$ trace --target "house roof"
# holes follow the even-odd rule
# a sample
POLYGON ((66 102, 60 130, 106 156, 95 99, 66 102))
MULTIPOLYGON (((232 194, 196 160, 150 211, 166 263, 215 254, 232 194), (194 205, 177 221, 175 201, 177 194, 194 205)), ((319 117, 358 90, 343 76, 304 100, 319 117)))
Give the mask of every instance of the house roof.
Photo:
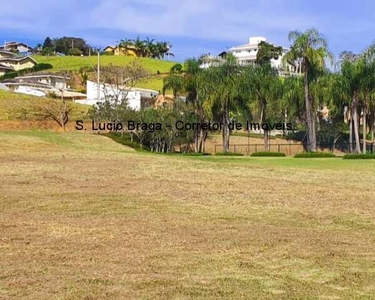
POLYGON ((34 75, 20 76, 14 78, 17 79, 27 79, 44 78, 48 78, 65 79, 70 79, 70 77, 66 77, 58 75, 53 74, 39 73, 34 75))
POLYGON ((5 50, 1 50, 1 47, 0 49, 0 54, 4 54, 14 56, 15 57, 16 56, 15 53, 14 53, 10 51, 5 50))
POLYGON ((21 45, 30 49, 32 49, 32 47, 31 47, 26 44, 22 42, 7 42, 2 46, 0 46, 0 49, 3 49, 7 47, 17 46, 21 45))
POLYGON ((6 66, 0 63, 0 69, 5 70, 14 71, 14 68, 9 66, 6 66))
POLYGON ((230 49, 231 51, 236 50, 249 49, 253 49, 258 47, 258 44, 244 44, 239 46, 233 47, 230 49))
POLYGON ((116 47, 114 46, 106 46, 103 50, 105 51, 107 49, 113 49, 116 47))
POLYGON ((29 59, 30 60, 34 62, 36 64, 38 63, 35 59, 30 56, 24 56, 22 57, 12 57, 8 58, 4 57, 5 58, 0 57, 0 63, 5 61, 13 61, 18 62, 29 59))

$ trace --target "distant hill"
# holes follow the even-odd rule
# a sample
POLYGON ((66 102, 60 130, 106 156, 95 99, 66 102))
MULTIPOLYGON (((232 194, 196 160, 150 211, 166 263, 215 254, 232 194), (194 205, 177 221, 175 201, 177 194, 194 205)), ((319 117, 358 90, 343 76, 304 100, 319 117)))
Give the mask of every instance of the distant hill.
MULTIPOLYGON (((81 67, 90 67, 95 68, 97 61, 97 56, 91 56, 89 57, 85 56, 33 56, 40 63, 47 63, 52 65, 54 69, 48 70, 52 72, 59 72, 65 70, 71 71, 72 70, 78 71, 81 67)), ((140 61, 144 67, 146 69, 151 73, 151 77, 137 85, 139 87, 148 88, 156 90, 162 90, 162 86, 163 74, 159 75, 157 73, 166 73, 170 71, 170 69, 176 62, 160 60, 148 58, 136 58, 140 61)), ((100 65, 105 66, 111 64, 115 66, 123 66, 129 64, 134 58, 129 56, 122 56, 102 55, 100 58, 100 65)))

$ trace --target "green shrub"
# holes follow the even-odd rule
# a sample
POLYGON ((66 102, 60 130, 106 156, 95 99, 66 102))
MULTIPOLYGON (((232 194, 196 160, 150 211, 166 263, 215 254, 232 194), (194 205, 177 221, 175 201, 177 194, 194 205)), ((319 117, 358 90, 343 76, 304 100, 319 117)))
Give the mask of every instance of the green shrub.
POLYGON ((273 152, 255 152, 257 153, 252 153, 251 156, 256 157, 284 157, 286 156, 285 153, 273 152))
POLYGON ((303 153, 299 153, 294 156, 294 158, 332 158, 336 157, 333 153, 323 152, 307 152, 303 153))
POLYGON ((54 68, 53 67, 51 64, 47 63, 39 63, 33 67, 32 70, 34 72, 50 69, 54 68))
POLYGON ((345 155, 344 155, 343 159, 375 159, 375 154, 347 154, 345 155))
POLYGON ((189 152, 191 153, 183 153, 180 155, 187 156, 208 156, 212 154, 208 153, 195 153, 189 152))
POLYGON ((214 155, 221 156, 242 156, 244 155, 240 153, 230 152, 219 152, 221 153, 217 153, 214 155))

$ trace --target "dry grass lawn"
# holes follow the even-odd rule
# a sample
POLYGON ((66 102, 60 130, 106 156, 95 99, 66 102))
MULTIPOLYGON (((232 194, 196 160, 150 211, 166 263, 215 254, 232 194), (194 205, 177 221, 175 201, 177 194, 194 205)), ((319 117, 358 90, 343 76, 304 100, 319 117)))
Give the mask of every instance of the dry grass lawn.
POLYGON ((144 154, 119 145, 104 137, 89 134, 15 131, 0 133, 0 299, 318 299, 375 299, 375 162, 334 159, 253 158, 243 157, 187 157, 144 154))

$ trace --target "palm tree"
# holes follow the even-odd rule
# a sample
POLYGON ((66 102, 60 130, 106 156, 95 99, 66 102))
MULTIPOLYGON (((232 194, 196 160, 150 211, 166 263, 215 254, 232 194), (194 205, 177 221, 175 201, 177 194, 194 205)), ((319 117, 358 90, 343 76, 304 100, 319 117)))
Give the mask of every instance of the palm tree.
MULTIPOLYGON (((367 128, 367 117, 369 109, 374 108, 375 80, 375 44, 372 44, 365 50, 362 56, 364 61, 363 70, 361 78, 362 102, 362 118, 363 140, 363 146, 362 151, 365 155, 367 148, 366 142, 367 128)), ((370 127, 373 133, 374 121, 372 119, 372 125, 370 121, 370 127)))
POLYGON ((293 31, 289 33, 289 40, 292 44, 289 52, 283 58, 284 62, 295 66, 297 70, 299 64, 302 69, 304 81, 304 95, 305 101, 306 121, 308 129, 309 145, 309 151, 316 152, 316 135, 315 120, 316 116, 314 103, 310 93, 310 85, 316 76, 316 73, 325 69, 325 58, 332 58, 332 54, 329 52, 327 40, 323 38, 321 34, 315 29, 309 29, 305 32, 293 31))
MULTIPOLYGON (((163 94, 169 89, 173 90, 173 95, 175 99, 181 94, 186 94, 186 102, 192 106, 194 116, 198 123, 203 123, 206 119, 206 115, 203 106, 202 98, 198 96, 199 90, 204 87, 204 82, 201 81, 202 77, 200 76, 199 61, 195 59, 187 59, 184 64, 184 70, 180 64, 177 64, 171 68, 169 76, 164 79, 163 94)), ((208 133, 206 131, 196 128, 194 130, 194 148, 195 152, 202 152, 203 147, 208 133)))
MULTIPOLYGON (((259 117, 261 125, 269 121, 272 117, 276 117, 278 110, 274 108, 278 105, 277 101, 281 99, 282 86, 276 70, 272 68, 270 64, 262 64, 264 65, 246 67, 245 73, 243 71, 242 91, 250 97, 250 105, 254 110, 259 112, 259 117), (268 109, 271 104, 274 109, 272 110, 268 109)), ((265 124, 263 129, 264 133, 264 143, 265 151, 269 151, 269 132, 268 125, 265 124)))
POLYGON ((223 150, 225 152, 229 152, 230 134, 230 130, 229 125, 231 121, 230 114, 231 112, 242 111, 246 110, 246 100, 241 92, 240 85, 241 68, 238 64, 236 58, 232 55, 228 55, 224 64, 217 67, 208 68, 203 71, 201 81, 205 83, 204 87, 199 91, 204 100, 203 107, 210 117, 218 117, 222 120, 223 150))
POLYGON ((146 46, 145 45, 145 41, 141 40, 139 36, 138 36, 136 40, 133 40, 133 45, 136 49, 137 51, 137 55, 140 57, 144 57, 145 55, 145 50, 146 46))
POLYGON ((123 50, 127 55, 127 50, 129 46, 134 46, 134 44, 133 40, 125 38, 126 39, 122 39, 119 43, 118 45, 120 49, 121 50, 123 50), (124 49, 121 49, 122 48, 124 49))
MULTIPOLYGON (((354 150, 357 154, 361 152, 360 148, 359 125, 359 119, 358 110, 360 103, 361 87, 363 84, 364 61, 360 55, 356 55, 348 52, 340 55, 341 59, 341 68, 340 72, 342 76, 341 86, 349 104, 350 104, 350 145, 352 142, 351 136, 354 131, 355 144, 355 148, 354 150)), ((352 147, 350 149, 352 152, 352 147)))
POLYGON ((303 79, 299 76, 292 76, 286 78, 283 82, 281 102, 281 110, 284 114, 285 119, 284 122, 287 123, 288 119, 290 120, 299 121, 304 120, 304 90, 303 79))
POLYGON ((171 72, 171 74, 163 79, 163 96, 167 90, 172 90, 174 99, 174 100, 178 99, 176 98, 185 91, 185 84, 183 76, 183 74, 179 72, 171 72))
POLYGON ((147 36, 145 41, 144 39, 144 45, 145 55, 146 57, 150 57, 155 58, 155 54, 156 46, 154 43, 154 39, 151 39, 148 37, 147 36))

